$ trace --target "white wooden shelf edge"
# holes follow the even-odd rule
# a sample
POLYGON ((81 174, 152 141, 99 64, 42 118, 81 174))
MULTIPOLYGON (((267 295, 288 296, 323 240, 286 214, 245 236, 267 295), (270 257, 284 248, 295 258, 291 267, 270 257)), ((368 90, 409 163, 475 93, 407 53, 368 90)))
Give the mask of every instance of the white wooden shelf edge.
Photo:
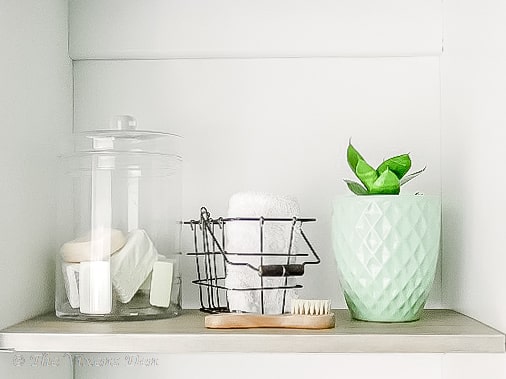
POLYGON ((452 353, 456 352, 505 353, 505 335, 475 320, 451 310, 425 310, 421 320, 410 323, 374 323, 351 320, 348 310, 334 310, 336 317, 336 328, 323 330, 263 329, 210 330, 204 327, 204 314, 196 310, 186 310, 176 318, 161 320, 113 322, 89 322, 61 320, 52 315, 39 316, 0 331, 0 349, 15 351, 73 352, 203 353, 210 352, 349 353, 375 353, 379 352, 400 353, 452 353))

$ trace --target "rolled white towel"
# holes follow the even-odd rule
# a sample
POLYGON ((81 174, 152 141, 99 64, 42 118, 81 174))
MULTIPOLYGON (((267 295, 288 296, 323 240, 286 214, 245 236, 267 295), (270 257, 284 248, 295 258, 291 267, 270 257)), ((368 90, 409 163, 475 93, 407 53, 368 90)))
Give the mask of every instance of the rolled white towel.
MULTIPOLYGON (((241 192, 233 195, 229 201, 228 217, 245 217, 286 218, 298 217, 300 213, 298 202, 293 198, 286 196, 254 192, 241 192)), ((255 267, 260 266, 260 257, 241 256, 241 253, 260 253, 260 223, 252 221, 233 221, 228 223, 225 229, 226 243, 226 252, 239 254, 235 256, 229 256, 230 261, 248 263, 255 267)), ((265 222, 263 234, 263 253, 288 253, 290 247, 291 223, 283 222, 265 222)), ((257 288, 262 286, 261 279, 257 272, 246 266, 231 265, 227 265, 227 274, 224 285, 228 288, 257 288)), ((261 313, 261 291, 228 291, 229 306, 231 311, 235 311, 261 313)), ((282 301, 285 290, 264 290, 263 294, 264 304, 264 314, 283 314, 282 301)), ((285 278, 264 278, 263 287, 278 287, 285 285, 285 278)), ((286 290, 285 309, 289 306, 291 299, 297 297, 296 290, 286 290)), ((274 259, 270 257, 264 259, 264 264, 281 264, 286 263, 286 257, 274 259)), ((296 253, 298 249, 298 235, 297 231, 293 237, 291 253, 296 253)), ((294 278, 288 278, 288 285, 294 284, 294 278)))

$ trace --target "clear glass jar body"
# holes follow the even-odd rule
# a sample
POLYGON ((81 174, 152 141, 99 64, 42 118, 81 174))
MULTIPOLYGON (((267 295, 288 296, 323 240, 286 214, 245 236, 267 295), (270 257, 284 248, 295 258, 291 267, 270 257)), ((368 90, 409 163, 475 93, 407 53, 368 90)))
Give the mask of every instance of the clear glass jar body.
MULTIPOLYGON (((57 317, 87 320, 108 320, 166 318, 178 315, 181 309, 181 280, 179 266, 182 192, 181 183, 181 159, 180 155, 146 151, 137 148, 118 151, 108 142, 104 144, 95 144, 98 148, 75 152, 61 158, 62 172, 58 210, 61 244, 56 261, 56 287, 55 308, 57 317)), ((178 138, 166 134, 163 138, 178 138)))

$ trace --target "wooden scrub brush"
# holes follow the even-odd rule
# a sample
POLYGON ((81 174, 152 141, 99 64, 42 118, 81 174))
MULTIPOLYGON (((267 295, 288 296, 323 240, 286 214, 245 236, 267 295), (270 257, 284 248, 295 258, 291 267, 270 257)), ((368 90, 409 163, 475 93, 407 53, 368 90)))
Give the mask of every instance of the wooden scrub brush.
POLYGON ((222 313, 209 315, 205 317, 205 324, 206 328, 219 329, 250 328, 283 328, 306 329, 326 329, 335 327, 335 316, 330 307, 330 300, 313 300, 293 299, 291 305, 291 313, 287 314, 275 315, 244 313, 222 313))

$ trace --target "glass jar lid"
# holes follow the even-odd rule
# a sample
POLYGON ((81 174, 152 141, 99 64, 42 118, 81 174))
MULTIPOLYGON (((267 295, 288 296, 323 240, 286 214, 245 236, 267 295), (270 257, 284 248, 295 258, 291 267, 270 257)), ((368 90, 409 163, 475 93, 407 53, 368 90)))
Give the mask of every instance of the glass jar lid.
POLYGON ((118 153, 125 152, 132 153, 141 153, 169 155, 181 157, 181 136, 170 133, 142 130, 137 130, 137 123, 135 117, 124 115, 111 117, 109 129, 103 129, 79 132, 74 134, 74 153, 81 153, 105 152, 118 153))

